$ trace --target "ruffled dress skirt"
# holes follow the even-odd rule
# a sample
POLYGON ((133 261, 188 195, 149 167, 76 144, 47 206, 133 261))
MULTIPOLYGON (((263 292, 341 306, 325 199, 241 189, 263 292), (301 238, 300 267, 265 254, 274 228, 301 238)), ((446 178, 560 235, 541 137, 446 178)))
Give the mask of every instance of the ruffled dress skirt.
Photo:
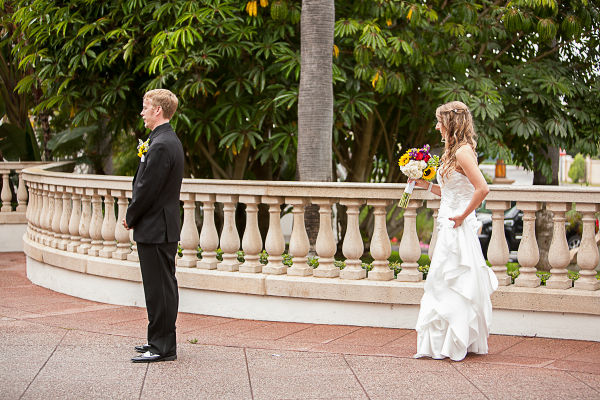
POLYGON ((424 293, 416 326, 417 336, 417 352, 414 357, 430 357, 436 359, 449 358, 455 361, 461 361, 468 353, 487 354, 488 350, 487 339, 489 335, 492 315, 491 295, 498 285, 497 279, 492 270, 486 265, 477 235, 479 225, 474 213, 464 220, 463 224, 455 230, 454 223, 447 218, 458 215, 457 210, 441 206, 438 218, 438 235, 427 278, 424 287, 424 293))

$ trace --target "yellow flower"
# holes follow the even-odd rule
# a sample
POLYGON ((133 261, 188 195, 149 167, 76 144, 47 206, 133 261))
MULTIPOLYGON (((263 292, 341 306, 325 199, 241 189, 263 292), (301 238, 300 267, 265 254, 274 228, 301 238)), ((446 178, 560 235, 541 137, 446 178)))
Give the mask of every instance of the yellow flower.
POLYGON ((138 151, 137 155, 141 158, 148 150, 149 144, 149 139, 150 141, 149 137, 146 141, 142 141, 141 139, 138 139, 138 143, 137 150, 138 151))
POLYGON ((386 22, 386 23, 388 27, 392 25, 392 21, 391 19, 387 19, 386 22))
POLYGON ((249 15, 252 16, 256 16, 257 14, 257 1, 255 0, 251 1, 249 1, 246 6, 246 10, 249 15))
POLYGON ((407 164, 410 160, 410 157, 408 153, 405 153, 399 160, 398 162, 399 166, 403 166, 407 164))
POLYGON ((268 0, 260 0, 260 4, 262 8, 263 6, 263 8, 268 6, 268 0))
POLYGON ((333 48, 333 56, 337 58, 338 58, 339 54, 339 48, 334 43, 333 48))
POLYGON ((428 180, 433 179, 433 178, 435 175, 436 171, 435 167, 430 166, 426 168, 425 169, 423 172, 423 179, 428 180))
POLYGON ((374 89, 380 77, 380 74, 378 70, 373 78, 371 83, 374 89))

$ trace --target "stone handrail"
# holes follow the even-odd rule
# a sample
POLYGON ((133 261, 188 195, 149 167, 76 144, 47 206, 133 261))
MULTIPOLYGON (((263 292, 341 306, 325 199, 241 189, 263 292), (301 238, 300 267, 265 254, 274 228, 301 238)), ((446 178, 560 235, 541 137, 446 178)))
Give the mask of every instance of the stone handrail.
POLYGON ((28 198, 28 193, 23 180, 22 170, 26 168, 40 166, 47 166, 51 169, 61 168, 72 163, 64 162, 55 163, 41 162, 20 162, 4 161, 0 163, 0 171, 1 185, 0 198, 2 205, 0 208, 0 224, 5 224, 26 223, 25 214, 28 198), (18 205, 13 209, 12 204, 13 194, 11 190, 9 180, 12 172, 18 176, 18 182, 15 188, 18 205))
MULTIPOLYGON (((296 182, 231 181, 184 179, 180 198, 183 203, 183 219, 181 241, 183 256, 177 260, 177 266, 253 273, 324 277, 338 277, 345 280, 392 280, 394 276, 388 261, 391 251, 390 242, 386 229, 386 207, 398 198, 404 188, 403 184, 328 183, 296 182), (365 204, 374 207, 375 222, 369 250, 374 260, 372 271, 367 275, 361 264, 363 244, 359 229, 359 208, 365 204), (336 245, 331 224, 332 207, 336 202, 347 207, 347 227, 342 247, 347 266, 341 270, 333 264, 336 245), (304 223, 304 208, 311 203, 319 205, 321 222, 315 248, 320 265, 315 269, 307 264, 309 245, 304 223), (283 267, 282 258, 285 247, 279 216, 282 203, 293 205, 293 227, 288 250, 293 259, 291 268, 283 267), (264 245, 258 229, 257 206, 261 203, 268 205, 270 216, 269 228, 264 245), (246 226, 243 238, 239 236, 235 222, 236 203, 246 204, 246 226), (217 231, 213 215, 216 201, 223 204, 224 224, 220 237, 217 231), (198 233, 195 216, 197 202, 201 203, 204 214, 202 229, 198 233), (268 254, 268 262, 264 267, 258 260, 263 248, 268 254), (244 250, 245 263, 237 261, 237 251, 244 250), (221 262, 215 257, 219 245, 223 253, 221 262), (202 258, 196 256, 198 245, 202 250, 202 258)), ((30 189, 31 205, 27 210, 28 236, 32 240, 57 249, 109 258, 136 260, 136 246, 131 246, 130 234, 117 222, 123 218, 131 193, 131 177, 88 175, 53 172, 39 166, 24 170, 23 177, 30 189), (116 198, 118 205, 117 215, 113 212, 116 198)), ((552 270, 546 287, 566 290, 572 287, 567 269, 570 259, 565 233, 565 213, 573 202, 583 215, 583 236, 577 259, 581 277, 575 282, 575 288, 593 291, 600 289, 600 282, 594 277, 599 255, 594 236, 594 214, 600 210, 600 190, 592 188, 532 186, 525 187, 493 185, 485 206, 492 211, 492 233, 488 250, 488 258, 502 286, 511 285, 511 280, 506 271, 509 254, 503 226, 503 212, 510 207, 510 201, 517 201, 517 207, 523 211, 523 236, 518 253, 520 271, 515 286, 536 287, 541 284, 535 268, 540 258, 535 237, 535 213, 544 203, 553 214, 552 242, 548 257, 552 270)), ((422 190, 416 190, 404 213, 404 231, 399 248, 402 269, 395 280, 417 283, 423 279, 417 263, 421 253, 416 230, 416 211, 424 202, 437 213, 439 199, 422 190)), ((435 228, 429 252, 435 247, 435 228)))

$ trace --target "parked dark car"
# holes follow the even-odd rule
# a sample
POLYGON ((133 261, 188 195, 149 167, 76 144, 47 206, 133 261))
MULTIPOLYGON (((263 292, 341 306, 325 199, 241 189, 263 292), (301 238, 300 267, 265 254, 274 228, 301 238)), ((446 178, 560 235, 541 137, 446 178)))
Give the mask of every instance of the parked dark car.
MULTIPOLYGON (((523 212, 514 205, 504 212, 504 229, 509 251, 517 251, 522 237, 523 227, 523 212)), ((492 232, 492 212, 482 207, 476 210, 477 219, 482 223, 482 227, 480 233, 478 234, 483 253, 487 257, 487 252, 492 232)), ((566 236, 569 249, 579 247, 581 240, 581 234, 582 228, 581 221, 572 222, 566 221, 566 236)), ((596 220, 596 231, 598 231, 598 220, 596 220)))

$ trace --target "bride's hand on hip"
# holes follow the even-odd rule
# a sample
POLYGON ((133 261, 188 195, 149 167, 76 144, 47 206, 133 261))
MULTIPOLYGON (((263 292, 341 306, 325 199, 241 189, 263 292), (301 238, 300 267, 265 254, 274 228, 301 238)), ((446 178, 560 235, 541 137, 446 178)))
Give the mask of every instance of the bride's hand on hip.
POLYGON ((454 228, 457 228, 462 225, 463 222, 466 217, 460 216, 457 216, 449 218, 449 220, 454 222, 454 228))

